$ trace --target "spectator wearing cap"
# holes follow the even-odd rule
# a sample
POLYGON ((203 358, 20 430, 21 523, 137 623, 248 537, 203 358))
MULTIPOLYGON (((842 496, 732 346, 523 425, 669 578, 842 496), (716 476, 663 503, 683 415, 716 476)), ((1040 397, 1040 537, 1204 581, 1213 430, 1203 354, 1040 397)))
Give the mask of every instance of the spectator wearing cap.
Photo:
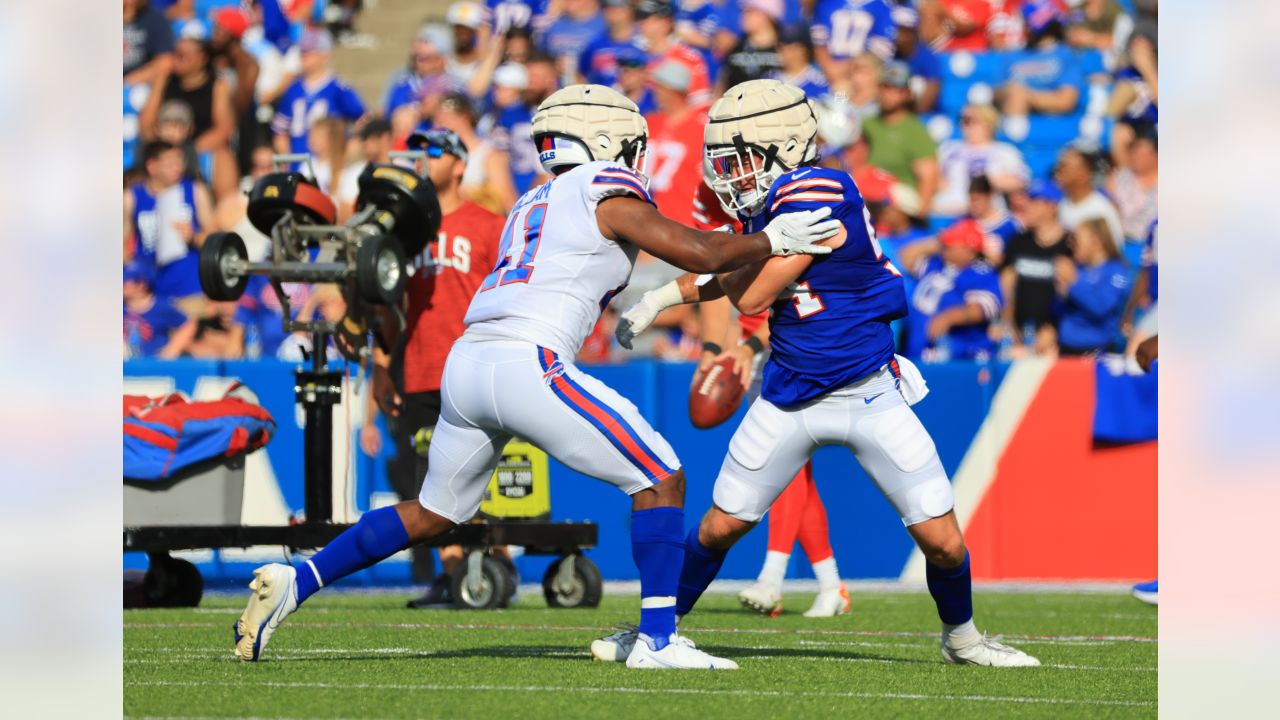
POLYGON ((1007 115, 1024 118, 1029 114, 1062 115, 1074 112, 1079 104, 1080 90, 1084 82, 1075 53, 1062 42, 1066 15, 1060 0, 1029 0, 1023 7, 1024 18, 1029 34, 1027 52, 1008 54, 1004 75, 1009 80, 995 92, 998 104, 1007 115))
POLYGON ((1130 292, 1128 269, 1104 220, 1093 218, 1083 222, 1071 232, 1068 240, 1074 263, 1059 263, 1053 284, 1061 303, 1058 334, 1059 353, 1068 356, 1091 354, 1108 350, 1119 337, 1122 318, 1130 292))
POLYGON ((962 51, 981 52, 988 50, 987 27, 994 13, 992 0, 923 0, 919 3, 921 35, 929 44, 946 52, 962 51))
POLYGON ((848 74, 848 64, 854 58, 865 53, 872 53, 884 62, 892 57, 896 32, 889 5, 885 0, 864 0, 857 2, 846 0, 817 0, 813 11, 811 37, 818 64, 832 85, 838 84, 838 79, 848 74))
POLYGON ((212 153, 196 153, 193 141, 193 116, 190 106, 182 100, 168 100, 161 104, 156 118, 155 139, 176 146, 182 150, 183 156, 184 176, 195 178, 207 183, 212 175, 212 153))
POLYGON ((474 105, 464 93, 451 92, 444 95, 431 118, 433 126, 453 132, 460 138, 468 154, 465 164, 466 171, 461 181, 461 192, 463 197, 494 212, 505 215, 515 203, 517 197, 511 171, 509 154, 478 135, 476 128, 478 118, 474 105))
POLYGON ((960 114, 961 138, 944 141, 938 150, 941 184, 933 209, 935 213, 952 216, 962 214, 968 206, 970 178, 980 174, 985 175, 994 189, 1001 193, 1013 192, 1025 187, 1030 178, 1030 173, 1020 151, 1011 144, 994 140, 999 123, 999 113, 990 105, 967 105, 960 114))
POLYGON ((524 65, 508 63, 499 67, 493 74, 490 110, 479 122, 476 131, 498 150, 507 153, 510 159, 510 168, 517 195, 521 195, 528 190, 543 173, 537 149, 532 139, 532 123, 533 109, 524 102, 524 94, 528 86, 528 73, 524 65))
POLYGON ((619 58, 625 54, 638 54, 642 52, 636 46, 635 13, 628 0, 605 0, 603 16, 608 29, 589 43, 581 54, 578 72, 585 82, 612 87, 616 85, 619 73, 619 58))
POLYGON ((634 53, 630 52, 619 53, 619 74, 614 88, 634 102, 635 102, 641 114, 646 115, 656 111, 657 107, 652 87, 649 81, 648 64, 648 56, 642 51, 637 49, 634 53))
POLYGON ((942 66, 938 55, 926 44, 921 42, 918 31, 919 15, 915 8, 905 5, 895 5, 892 10, 892 17, 897 28, 894 57, 907 64, 911 71, 912 81, 921 85, 915 95, 915 108, 918 113, 926 113, 933 112, 937 104, 941 86, 942 66))
POLYGON ((608 28, 602 16, 599 0, 561 0, 561 13, 549 25, 541 37, 540 48, 556 60, 558 73, 563 77, 573 77, 578 71, 581 55, 585 49, 596 37, 607 32, 608 28))
POLYGON ((126 358, 154 358, 168 359, 177 358, 185 351, 195 334, 196 326, 195 321, 190 319, 167 298, 158 298, 152 291, 152 271, 145 262, 136 260, 124 266, 123 277, 123 327, 126 358))
MULTIPOLYGON (((418 107, 430 98, 437 98, 447 92, 459 90, 461 86, 447 72, 448 61, 445 53, 450 40, 435 28, 424 28, 419 34, 413 45, 409 72, 401 75, 388 90, 385 115, 392 119, 402 107, 410 106, 418 107)), ((477 76, 483 75, 486 83, 488 79, 483 64, 477 76)), ((414 125, 418 119, 415 114, 414 125)))
POLYGON ((213 16, 211 46, 213 67, 217 76, 226 82, 230 90, 232 106, 236 116, 238 149, 237 165, 248 166, 250 150, 266 137, 264 125, 258 121, 256 95, 260 70, 258 60, 243 46, 242 41, 250 25, 249 16, 240 8, 225 7, 216 11, 213 16))
POLYGON ((183 311, 190 315, 198 314, 203 305, 203 295, 198 276, 198 250, 213 223, 212 206, 208 191, 203 184, 183 176, 184 165, 181 148, 156 140, 145 147, 143 164, 146 179, 129 186, 124 193, 124 257, 128 260, 139 260, 155 270, 152 288, 158 296, 174 300, 183 311))
POLYGON ((1056 353, 1056 332, 1054 314, 1054 281, 1059 264, 1070 263, 1071 252, 1067 242, 1067 232, 1059 221, 1058 206, 1063 196, 1057 187, 1045 180, 1037 180, 1029 187, 1024 212, 1025 227, 1006 243, 1000 270, 1000 280, 1006 303, 1003 313, 1003 332, 1011 338, 1014 357, 1023 357, 1028 345, 1039 355, 1056 353))
POLYGON ((921 195, 923 213, 927 215, 931 212, 933 199, 939 185, 939 172, 936 145, 913 109, 909 67, 899 61, 892 61, 885 65, 880 85, 879 115, 863 120, 862 132, 867 136, 871 146, 869 161, 875 166, 883 168, 917 191, 921 195))
POLYGON ((797 24, 784 27, 780 32, 777 52, 780 68, 771 73, 771 77, 803 90, 810 100, 819 101, 831 93, 825 75, 813 64, 808 31, 804 26, 797 24))
POLYGON ((995 356, 996 346, 990 336, 989 327, 1000 318, 1003 298, 996 273, 981 257, 985 241, 981 227, 971 219, 963 219, 941 232, 937 243, 921 242, 902 249, 902 260, 905 268, 919 279, 911 298, 904 356, 931 361, 963 359, 984 360, 995 356), (940 253, 931 255, 936 249, 940 243, 940 253))
POLYGON ((273 144, 279 153, 306 153, 307 139, 312 125, 322 117, 332 117, 353 123, 365 114, 365 107, 355 91, 335 76, 330 66, 332 39, 327 30, 311 28, 304 32, 300 42, 301 75, 281 97, 271 127, 274 135, 273 144))
POLYGON ((778 24, 783 12, 783 0, 742 0, 740 22, 742 38, 726 57, 720 71, 716 94, 721 95, 728 89, 748 80, 768 78, 783 69, 778 55, 779 37, 778 24))
MULTIPOLYGON (((493 267, 497 265, 503 218, 464 198, 461 188, 469 160, 464 140, 449 130, 437 129, 411 135, 409 146, 426 151, 426 173, 435 187, 443 218, 437 236, 429 239, 423 252, 409 260, 414 270, 406 285, 406 325, 402 356, 391 358, 375 353, 372 400, 387 416, 397 454, 386 469, 393 487, 402 499, 416 498, 427 470, 427 459, 416 453, 413 438, 420 430, 436 426, 441 412, 441 377, 448 351, 465 330, 464 317, 470 302, 493 267)), ((437 599, 462 557, 461 550, 441 550, 445 574, 426 596, 410 603, 410 607, 422 607, 437 599)), ((414 581, 421 583, 433 579, 434 569, 430 550, 424 547, 413 552, 414 581)), ((380 444, 370 407, 361 437, 362 448, 373 455, 380 444)))
POLYGON ((175 46, 173 68, 161 92, 152 94, 140 114, 140 130, 144 140, 154 140, 160 105, 166 100, 181 100, 189 106, 192 112, 192 143, 197 153, 210 153, 213 158, 212 186, 217 197, 234 191, 238 175, 235 159, 230 150, 230 142, 235 129, 235 116, 228 85, 214 74, 209 55, 209 48, 203 37, 188 36, 179 39, 175 46))
POLYGON ((481 63, 485 48, 490 36, 486 22, 486 12, 483 6, 476 2, 463 0, 451 4, 446 11, 446 21, 450 25, 452 36, 451 50, 446 66, 446 74, 460 87, 465 85, 481 63))
POLYGON ((647 174, 650 179, 650 189, 658 208, 663 215, 683 224, 692 226, 695 196, 703 177, 703 136, 707 121, 706 109, 690 106, 687 96, 691 78, 687 66, 668 60, 658 67, 651 78, 658 110, 646 116, 649 134, 647 145, 647 174))
POLYGON ((1126 167, 1117 167, 1108 178, 1106 184, 1107 194, 1114 199, 1120 217, 1124 240, 1129 246, 1140 245, 1145 239, 1149 229, 1157 217, 1158 203, 1158 141, 1155 133, 1138 134, 1130 143, 1127 152, 1129 162, 1126 167))
POLYGON ((1103 218, 1107 223, 1112 238, 1124 237, 1119 215, 1114 205, 1095 187, 1095 179, 1101 161, 1094 147, 1078 144, 1062 149, 1053 171, 1054 179, 1063 192, 1064 197, 1059 207, 1059 220, 1069 232, 1089 218, 1103 218))
POLYGON ((975 220, 983 230, 986 240, 983 251, 984 257, 994 266, 999 266, 1002 260, 1005 246, 1021 228, 1016 218, 1006 211, 1002 202, 998 202, 999 197, 996 193, 987 175, 976 175, 970 179, 968 190, 968 205, 965 217, 975 220))
POLYGON ((162 87, 172 67, 174 44, 171 26, 162 13, 145 0, 123 0, 123 85, 151 85, 154 93, 162 87))
POLYGON ((674 31, 674 8, 668 0, 639 0, 636 10, 636 16, 639 33, 638 43, 649 55, 648 71, 651 75, 664 61, 672 60, 682 63, 689 69, 691 78, 689 100, 691 105, 709 107, 712 100, 711 78, 707 64, 698 50, 680 42, 674 31))

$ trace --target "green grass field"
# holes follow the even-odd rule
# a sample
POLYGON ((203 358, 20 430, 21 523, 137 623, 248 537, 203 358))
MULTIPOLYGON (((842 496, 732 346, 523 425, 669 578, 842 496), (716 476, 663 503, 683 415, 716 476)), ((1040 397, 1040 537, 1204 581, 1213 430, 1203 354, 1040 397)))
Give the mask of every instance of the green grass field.
POLYGON ((607 595, 598 610, 551 610, 538 594, 526 593, 513 608, 497 611, 407 610, 402 596, 322 593, 282 625, 261 663, 245 666, 232 657, 232 625, 243 607, 244 597, 208 596, 200 609, 126 611, 124 631, 124 712, 129 717, 169 717, 656 718, 722 718, 835 717, 829 712, 856 717, 1155 717, 1157 713, 1157 611, 1122 594, 978 592, 978 626, 1039 657, 1044 667, 1002 670, 944 665, 938 653, 933 604, 926 593, 855 591, 851 615, 816 621, 799 616, 812 596, 788 595, 788 607, 798 609, 773 620, 740 610, 733 595, 709 594, 681 630, 701 646, 739 662, 741 671, 645 672, 591 660, 586 647, 615 623, 634 618, 638 604, 635 596, 607 595))

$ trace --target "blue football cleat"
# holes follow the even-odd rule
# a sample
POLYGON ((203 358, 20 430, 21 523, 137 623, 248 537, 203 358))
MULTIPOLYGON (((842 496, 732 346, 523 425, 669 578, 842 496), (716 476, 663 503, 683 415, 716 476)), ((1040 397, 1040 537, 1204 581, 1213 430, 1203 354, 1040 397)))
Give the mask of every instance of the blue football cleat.
POLYGON ((1153 581, 1138 584, 1133 587, 1132 593, 1135 598, 1145 603, 1157 606, 1158 580, 1153 581))

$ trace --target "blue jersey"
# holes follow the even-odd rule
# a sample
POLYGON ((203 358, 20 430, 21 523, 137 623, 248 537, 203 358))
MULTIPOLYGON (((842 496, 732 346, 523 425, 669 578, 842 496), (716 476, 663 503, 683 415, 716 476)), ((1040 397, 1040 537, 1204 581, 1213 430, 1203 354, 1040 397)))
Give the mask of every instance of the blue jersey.
POLYGON ((168 298, 156 298, 150 309, 140 313, 129 309, 126 304, 123 311, 123 330, 130 357, 151 357, 155 355, 167 345, 172 332, 187 323, 187 318, 168 298))
MULTIPOLYGON (((202 292, 198 275, 198 253, 190 250, 181 258, 163 265, 156 262, 156 250, 160 235, 159 218, 156 212, 156 196, 150 193, 143 182, 131 186, 134 204, 131 220, 134 231, 134 257, 156 269, 153 290, 159 298, 184 297, 202 292)), ((179 183, 193 231, 198 234, 201 228, 195 207, 194 182, 190 179, 184 179, 179 183)))
POLYGON ((748 232, 758 231, 779 214, 829 207, 848 233, 845 242, 829 255, 819 256, 772 307, 769 319, 771 354, 763 372, 762 397, 781 407, 797 405, 848 385, 886 365, 894 356, 894 339, 889 323, 908 312, 901 275, 881 252, 863 200, 849 174, 828 168, 804 167, 784 174, 771 186, 761 215, 743 220, 748 232))
POLYGON ((487 0, 487 4, 491 17, 494 33, 501 34, 512 28, 526 28, 539 31, 545 29, 548 0, 487 0))
POLYGON ((1084 79, 1077 56, 1073 50, 1064 45, 1059 45, 1053 48, 1044 50, 1030 50, 1007 54, 1007 63, 1005 75, 1009 80, 1025 85, 1030 89, 1038 91, 1051 91, 1063 86, 1084 87, 1084 79))
POLYGON ((566 56, 573 58, 570 67, 576 67, 580 57, 587 46, 599 35, 607 33, 607 26, 601 13, 582 20, 576 20, 567 15, 562 15, 551 23, 541 36, 540 44, 546 53, 557 59, 566 56))
POLYGON ((308 132, 317 120, 327 117, 337 117, 352 123, 365 114, 365 107, 354 90, 334 77, 330 77, 317 87, 310 87, 300 78, 291 84, 280 99, 271 126, 274 133, 288 135, 290 139, 290 153, 308 153, 308 132))
POLYGON ((710 76, 714 78, 718 69, 718 62, 713 51, 714 41, 721 28, 722 11, 709 0, 697 0, 693 2, 683 0, 677 4, 675 17, 677 29, 682 31, 687 30, 696 34, 706 41, 706 46, 698 46, 694 48, 699 51, 710 72, 710 76))
POLYGON ((1098 350, 1105 351, 1118 336, 1124 309, 1130 294, 1128 269, 1120 259, 1110 259, 1095 267, 1078 266, 1078 277, 1061 302, 1061 315, 1059 319, 1058 340, 1061 347, 1079 352, 1098 350))
POLYGON ((620 60, 624 57, 640 58, 645 54, 635 45, 633 37, 623 41, 614 40, 607 31, 596 38, 585 47, 579 58, 579 72, 588 83, 601 85, 614 88, 620 72, 620 60))
POLYGON ((882 59, 892 58, 895 49, 896 27, 892 19, 890 7, 885 0, 818 0, 811 25, 811 38, 815 47, 826 47, 833 58, 841 59, 854 57, 869 51, 882 59))
POLYGON ((490 141, 496 150, 508 152, 513 181, 518 194, 522 195, 531 187, 541 168, 538 151, 532 139, 532 112, 527 106, 519 103, 503 108, 494 108, 491 115, 482 120, 482 132, 490 141))
POLYGON ((1131 123, 1138 124, 1148 123, 1153 124, 1158 124, 1158 106, 1145 79, 1136 69, 1130 66, 1118 70, 1115 74, 1116 83, 1127 82, 1133 84, 1135 91, 1135 97, 1125 109, 1123 119, 1131 123))
POLYGON ((1158 218, 1152 224, 1143 248, 1141 259, 1141 269, 1147 273, 1149 282, 1148 289, 1149 298, 1153 302, 1158 301, 1158 218))
POLYGON ((1007 213, 1001 213, 990 220, 976 220, 987 238, 987 250, 997 249, 1000 251, 994 254, 1001 254, 1013 236, 1022 229, 1014 217, 1007 213))
POLYGON ((975 304, 982 308, 985 318, 983 322, 961 326, 953 326, 944 340, 952 359, 969 359, 994 356, 997 347, 988 334, 989 322, 999 317, 1002 305, 1002 296, 996 272, 981 259, 960 269, 947 265, 940 256, 933 256, 925 263, 912 296, 908 335, 904 355, 913 359, 921 358, 929 344, 926 331, 929 321, 939 312, 969 304, 975 304))
POLYGON ((819 101, 831 93, 825 76, 816 66, 809 64, 801 72, 793 76, 789 76, 779 69, 771 73, 769 77, 801 89, 810 100, 819 101))

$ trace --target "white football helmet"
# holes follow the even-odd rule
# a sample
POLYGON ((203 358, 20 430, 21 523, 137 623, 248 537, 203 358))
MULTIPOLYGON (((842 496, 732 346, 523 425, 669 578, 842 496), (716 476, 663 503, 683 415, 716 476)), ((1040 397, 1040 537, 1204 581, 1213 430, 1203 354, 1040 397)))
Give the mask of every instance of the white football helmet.
POLYGON ((704 136, 707 157, 711 163, 714 176, 710 183, 727 210, 750 216, 757 215, 762 208, 770 186, 784 173, 817 159, 817 121, 813 106, 800 89, 771 78, 746 81, 731 88, 711 108, 704 136), (743 188, 747 180, 751 187, 743 188))
POLYGON ((539 158, 544 170, 553 174, 559 169, 601 160, 618 161, 643 174, 648 125, 634 102, 615 90, 601 85, 578 84, 566 87, 554 93, 541 103, 532 119, 532 136, 539 151, 539 158))

